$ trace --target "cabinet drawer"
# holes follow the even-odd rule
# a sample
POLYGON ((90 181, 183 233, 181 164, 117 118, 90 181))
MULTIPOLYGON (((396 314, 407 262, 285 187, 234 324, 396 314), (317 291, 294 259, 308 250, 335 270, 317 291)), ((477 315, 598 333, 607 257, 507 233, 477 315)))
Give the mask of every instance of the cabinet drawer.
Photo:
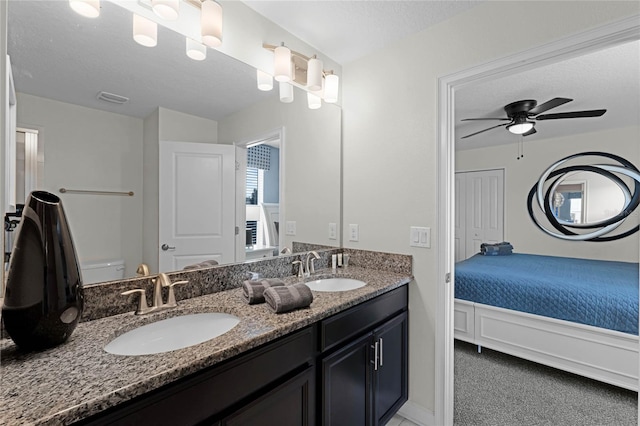
POLYGON ((324 351, 330 349, 343 342, 373 328, 376 325, 397 313, 406 310, 408 301, 408 289, 406 285, 383 295, 326 319, 320 322, 320 351, 324 351))
POLYGON ((315 335, 313 327, 308 327, 237 358, 171 384, 113 408, 82 423, 94 425, 139 425, 143 424, 164 425, 194 425, 228 408, 246 398, 304 364, 313 365, 315 335))

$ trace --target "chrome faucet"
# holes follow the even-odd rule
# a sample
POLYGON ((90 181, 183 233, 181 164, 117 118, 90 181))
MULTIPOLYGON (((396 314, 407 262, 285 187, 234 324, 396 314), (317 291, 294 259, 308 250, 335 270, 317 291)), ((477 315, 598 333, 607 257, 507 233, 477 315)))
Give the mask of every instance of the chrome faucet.
POLYGON ((151 307, 148 306, 146 299, 146 291, 143 289, 134 289, 120 293, 123 295, 127 295, 136 293, 140 293, 138 306, 135 312, 136 315, 142 315, 177 306, 177 303, 175 297, 174 286, 189 283, 185 280, 172 283, 168 276, 164 273, 160 273, 157 277, 151 280, 154 285, 153 303, 151 307), (168 296, 167 303, 163 303, 162 290, 163 287, 168 287, 168 296))
POLYGON ((307 277, 311 275, 311 274, 315 272, 314 262, 316 259, 320 259, 320 258, 319 254, 315 251, 311 251, 307 254, 306 259, 306 272, 304 272, 304 276, 307 277), (311 264, 309 263, 310 261, 311 259, 311 264))

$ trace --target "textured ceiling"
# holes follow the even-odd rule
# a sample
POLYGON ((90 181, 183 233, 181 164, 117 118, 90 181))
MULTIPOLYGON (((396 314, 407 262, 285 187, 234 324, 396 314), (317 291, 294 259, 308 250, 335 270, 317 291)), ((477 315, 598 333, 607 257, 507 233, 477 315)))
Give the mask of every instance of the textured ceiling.
POLYGON ((244 0, 244 3, 302 40, 315 47, 321 52, 340 64, 344 64, 366 55, 391 43, 445 20, 478 4, 481 0, 429 1, 414 0, 404 1, 385 0, 381 1, 317 1, 311 0, 297 1, 244 0))
POLYGON ((537 100, 539 104, 556 97, 575 99, 546 113, 556 113, 604 108, 608 111, 601 117, 538 121, 535 126, 537 133, 523 138, 526 144, 537 140, 640 124, 640 42, 636 41, 560 62, 503 78, 469 86, 456 91, 456 149, 470 149, 493 145, 514 144, 521 136, 513 135, 504 128, 497 128, 466 139, 460 137, 502 123, 498 121, 460 122, 462 118, 490 117, 506 117, 503 106, 515 101, 527 99, 537 100))
POLYGON ((108 1, 101 1, 101 16, 96 19, 85 18, 73 12, 66 1, 43 1, 11 0, 9 4, 9 21, 8 51, 11 58, 15 84, 18 91, 66 102, 142 118, 146 117, 159 106, 210 119, 217 120, 231 113, 244 108, 268 96, 275 96, 275 92, 262 92, 257 90, 254 69, 213 49, 208 49, 207 58, 202 62, 190 60, 185 53, 185 38, 163 27, 158 28, 158 46, 146 49, 132 40, 132 15, 124 9, 108 1), (125 105, 114 105, 95 99, 100 90, 131 98, 125 105))

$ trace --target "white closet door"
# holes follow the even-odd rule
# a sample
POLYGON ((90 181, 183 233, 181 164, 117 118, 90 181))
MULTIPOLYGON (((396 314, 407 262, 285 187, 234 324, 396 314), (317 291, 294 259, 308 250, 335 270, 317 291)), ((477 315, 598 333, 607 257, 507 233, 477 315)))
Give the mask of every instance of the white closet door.
POLYGON ((467 258, 466 253, 466 173, 455 173, 455 189, 454 187, 455 201, 454 228, 454 240, 455 262, 461 261, 467 258))
POLYGON ((479 252, 481 243, 496 243, 504 240, 504 173, 503 169, 472 172, 456 173, 456 211, 455 215, 456 251, 456 261, 460 261, 470 257, 479 252))

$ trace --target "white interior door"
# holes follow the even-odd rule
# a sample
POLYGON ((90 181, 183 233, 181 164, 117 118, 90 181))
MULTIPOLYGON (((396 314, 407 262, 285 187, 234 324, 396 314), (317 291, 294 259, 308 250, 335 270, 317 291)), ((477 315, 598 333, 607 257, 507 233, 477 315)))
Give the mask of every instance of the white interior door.
POLYGON ((456 262, 470 257, 479 252, 482 243, 496 243, 504 240, 504 169, 456 173, 455 186, 456 209, 455 214, 455 248, 456 262))
POLYGON ((235 146, 229 145, 161 141, 160 145, 159 162, 160 169, 159 184, 159 271, 171 271, 181 269, 185 266, 208 260, 215 260, 222 264, 235 262, 235 146))
POLYGON ((466 256, 469 257, 474 254, 480 252, 480 244, 485 243, 495 243, 503 240, 504 231, 503 227, 504 201, 503 187, 504 183, 503 170, 486 170, 488 171, 471 172, 467 175, 466 188, 466 256))

